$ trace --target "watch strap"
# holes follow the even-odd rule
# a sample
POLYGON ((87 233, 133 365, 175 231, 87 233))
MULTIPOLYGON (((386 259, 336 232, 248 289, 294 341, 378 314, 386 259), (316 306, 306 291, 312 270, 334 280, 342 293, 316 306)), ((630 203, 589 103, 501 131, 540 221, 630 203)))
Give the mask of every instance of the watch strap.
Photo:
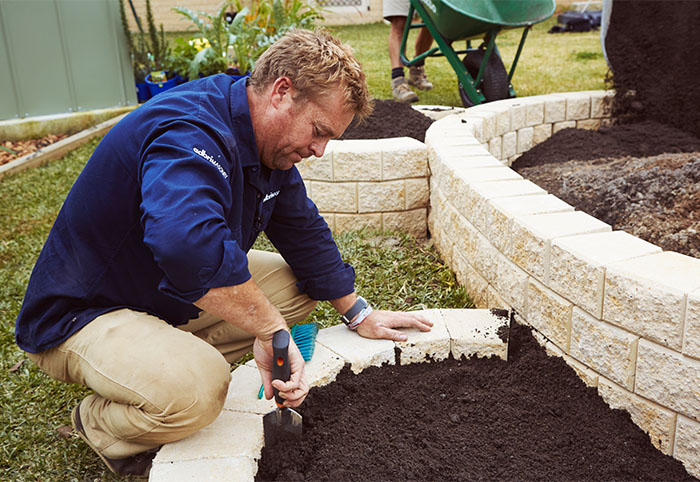
POLYGON ((366 300, 359 295, 358 298, 349 310, 341 316, 341 320, 347 325, 350 325, 351 321, 362 311, 366 308, 368 304, 366 300))

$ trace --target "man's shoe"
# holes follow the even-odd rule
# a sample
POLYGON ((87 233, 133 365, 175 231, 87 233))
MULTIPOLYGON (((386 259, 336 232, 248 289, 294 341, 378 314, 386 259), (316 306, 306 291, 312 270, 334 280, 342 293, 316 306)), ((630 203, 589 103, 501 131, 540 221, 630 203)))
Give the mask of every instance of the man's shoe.
POLYGON ((152 461, 160 447, 122 459, 111 459, 101 454, 93 445, 86 436, 80 416, 80 403, 74 409, 71 415, 72 423, 75 430, 78 434, 102 460, 111 471, 120 476, 131 476, 147 478, 152 465, 152 461))
POLYGON ((397 101, 406 103, 415 102, 418 100, 418 96, 409 88, 405 77, 398 77, 393 79, 392 79, 391 83, 393 96, 397 101))
POLYGON ((424 90, 425 91, 433 89, 433 84, 429 81, 427 79, 424 66, 411 66, 409 69, 409 74, 408 83, 413 86, 420 90, 424 90))

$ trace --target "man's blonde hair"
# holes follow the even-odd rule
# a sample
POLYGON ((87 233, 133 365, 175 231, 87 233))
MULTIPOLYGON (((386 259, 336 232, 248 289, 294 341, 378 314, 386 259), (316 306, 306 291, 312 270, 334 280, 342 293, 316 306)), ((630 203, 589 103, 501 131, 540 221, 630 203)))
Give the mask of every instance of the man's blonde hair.
POLYGON ((342 43, 321 28, 314 31, 295 29, 287 33, 270 47, 256 62, 251 74, 249 83, 258 92, 263 90, 278 78, 285 76, 290 78, 295 89, 304 98, 314 99, 336 87, 340 86, 346 107, 353 112, 357 120, 361 121, 372 112, 373 105, 367 85, 365 75, 350 46, 342 43))

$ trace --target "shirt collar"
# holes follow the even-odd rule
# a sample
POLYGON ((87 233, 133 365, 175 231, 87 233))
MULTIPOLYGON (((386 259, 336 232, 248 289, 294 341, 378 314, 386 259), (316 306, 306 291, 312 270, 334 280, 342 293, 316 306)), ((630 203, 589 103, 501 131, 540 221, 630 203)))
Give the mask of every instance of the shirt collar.
POLYGON ((256 141, 251 119, 246 88, 247 84, 247 76, 232 84, 230 89, 231 99, 231 120, 236 139, 241 165, 244 167, 251 167, 255 166, 260 167, 260 163, 256 141))

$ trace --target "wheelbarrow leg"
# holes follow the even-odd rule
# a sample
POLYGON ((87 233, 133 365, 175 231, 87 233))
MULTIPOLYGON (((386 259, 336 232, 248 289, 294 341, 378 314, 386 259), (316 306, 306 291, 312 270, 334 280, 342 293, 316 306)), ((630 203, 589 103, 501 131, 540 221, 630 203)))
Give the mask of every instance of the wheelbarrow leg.
POLYGON ((485 101, 485 97, 474 87, 474 80, 470 75, 452 47, 439 33, 419 0, 410 0, 410 5, 407 22, 405 27, 401 45, 401 59, 404 64, 409 66, 437 50, 435 48, 419 56, 412 60, 408 60, 405 54, 406 42, 414 11, 416 10, 438 45, 439 49, 446 58, 450 65, 457 75, 459 83, 466 94, 475 106, 485 101))

